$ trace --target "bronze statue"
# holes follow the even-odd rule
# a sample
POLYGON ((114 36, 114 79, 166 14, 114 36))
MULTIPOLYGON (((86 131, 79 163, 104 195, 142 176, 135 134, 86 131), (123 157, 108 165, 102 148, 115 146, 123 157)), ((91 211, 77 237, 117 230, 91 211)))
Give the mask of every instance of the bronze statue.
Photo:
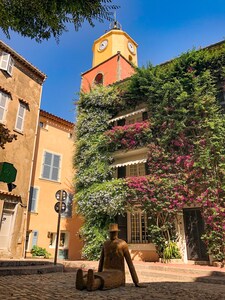
POLYGON ((81 290, 85 289, 85 288, 89 291, 93 291, 99 289, 109 289, 114 288, 125 285, 125 263, 124 258, 125 258, 129 268, 131 275, 133 281, 136 287, 144 287, 139 284, 138 278, 129 252, 127 243, 123 240, 118 238, 118 224, 110 224, 109 226, 110 240, 108 240, 104 243, 101 254, 98 268, 98 272, 94 272, 92 269, 89 269, 87 275, 83 276, 83 272, 80 268, 77 272, 76 281, 76 289, 81 290))

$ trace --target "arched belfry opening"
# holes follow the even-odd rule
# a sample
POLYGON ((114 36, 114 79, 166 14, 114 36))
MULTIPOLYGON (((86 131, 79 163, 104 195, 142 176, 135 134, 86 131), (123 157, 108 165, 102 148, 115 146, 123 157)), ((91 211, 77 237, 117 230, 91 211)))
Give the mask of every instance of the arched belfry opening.
POLYGON ((103 83, 103 74, 102 73, 98 73, 95 77, 94 82, 95 85, 102 85, 103 83))

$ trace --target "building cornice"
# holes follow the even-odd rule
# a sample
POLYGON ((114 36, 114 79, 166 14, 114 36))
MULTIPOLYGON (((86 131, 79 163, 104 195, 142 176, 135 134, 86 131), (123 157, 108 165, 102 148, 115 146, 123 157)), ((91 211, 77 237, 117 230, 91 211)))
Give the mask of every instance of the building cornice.
POLYGON ((128 60, 119 52, 121 51, 118 51, 118 52, 109 58, 95 66, 91 68, 83 73, 81 73, 81 77, 82 76, 95 69, 109 61, 118 56, 122 57, 131 67, 135 69, 136 67, 128 60))
POLYGON ((4 51, 12 55, 12 57, 18 61, 23 65, 28 68, 28 69, 34 73, 39 77, 42 79, 42 83, 47 77, 47 76, 37 68, 34 66, 19 54, 6 44, 2 41, 0 39, 0 48, 4 51))
POLYGON ((68 127, 72 129, 74 128, 75 124, 71 122, 57 116, 46 111, 42 110, 40 110, 40 116, 44 117, 53 121, 64 126, 68 127))

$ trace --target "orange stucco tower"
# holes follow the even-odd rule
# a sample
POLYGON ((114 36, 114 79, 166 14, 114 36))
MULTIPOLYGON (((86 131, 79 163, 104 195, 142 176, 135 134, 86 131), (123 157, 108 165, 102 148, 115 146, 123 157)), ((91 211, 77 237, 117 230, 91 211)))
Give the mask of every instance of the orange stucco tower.
POLYGON ((92 68, 82 74, 81 91, 85 92, 89 92, 91 88, 95 84, 102 84, 106 86, 122 80, 126 78, 131 76, 134 72, 137 65, 137 44, 127 33, 123 31, 120 24, 115 20, 110 26, 110 30, 94 41, 92 50, 93 52, 93 59, 92 68))

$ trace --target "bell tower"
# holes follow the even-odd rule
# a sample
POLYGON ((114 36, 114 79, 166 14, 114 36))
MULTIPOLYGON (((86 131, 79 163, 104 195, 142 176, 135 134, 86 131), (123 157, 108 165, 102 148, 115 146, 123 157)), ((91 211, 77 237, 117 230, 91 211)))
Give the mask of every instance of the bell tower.
POLYGON ((122 30, 122 27, 118 21, 114 20, 110 25, 110 30, 96 40, 94 42, 92 50, 93 52, 93 60, 92 67, 94 67, 100 63, 106 60, 119 52, 125 57, 128 61, 136 66, 138 65, 137 60, 137 44, 127 33, 122 30))
POLYGON ((106 86, 122 80, 133 75, 138 64, 137 59, 137 49, 138 45, 127 33, 123 31, 121 26, 116 19, 110 24, 110 29, 100 37, 94 41, 92 49, 93 55, 92 68, 82 74, 81 91, 85 92, 89 92, 94 85, 99 84, 106 86))

